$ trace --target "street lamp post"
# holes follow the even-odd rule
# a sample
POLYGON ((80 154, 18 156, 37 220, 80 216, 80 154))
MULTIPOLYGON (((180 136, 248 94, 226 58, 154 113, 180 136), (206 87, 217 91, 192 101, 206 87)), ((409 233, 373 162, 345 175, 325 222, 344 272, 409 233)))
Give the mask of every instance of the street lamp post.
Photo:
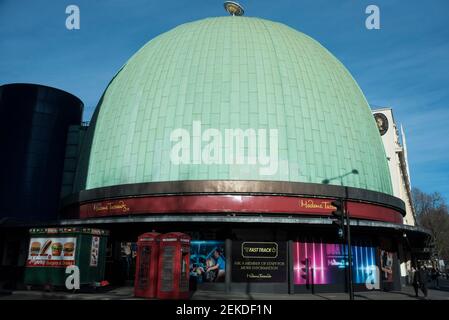
MULTIPOLYGON (((339 231, 344 229, 346 225, 346 232, 343 231, 341 235, 346 239, 347 251, 348 249, 347 258, 348 262, 347 275, 348 279, 347 283, 349 295, 350 300, 354 300, 353 280, 352 273, 353 275, 352 264, 352 254, 351 239, 350 220, 350 216, 349 212, 347 208, 347 203, 349 198, 348 193, 348 187, 343 184, 343 178, 351 174, 359 174, 358 170, 354 169, 347 173, 340 176, 328 179, 323 180, 323 184, 329 184, 331 180, 340 179, 340 183, 345 189, 345 197, 332 202, 336 210, 331 213, 337 219, 332 222, 338 225, 339 231)), ((339 234, 340 237, 340 231, 339 234)))
MULTIPOLYGON (((347 259, 343 260, 345 266, 347 279, 346 285, 347 285, 350 300, 354 299, 353 289, 352 268, 352 252, 351 243, 350 224, 350 220, 349 213, 347 209, 347 189, 345 186, 346 192, 346 196, 333 201, 331 203, 336 209, 331 213, 334 218, 333 223, 338 226, 338 235, 340 239, 346 240, 347 255, 347 259), (349 262, 346 264, 346 260, 349 262)), ((344 241, 343 242, 343 249, 344 247, 344 241)))
POLYGON ((346 237, 347 241, 348 259, 348 288, 349 296, 350 300, 354 300, 353 282, 352 271, 352 252, 351 241, 350 222, 350 218, 349 213, 347 209, 348 191, 347 187, 345 187, 345 198, 343 202, 343 210, 346 222, 346 237))

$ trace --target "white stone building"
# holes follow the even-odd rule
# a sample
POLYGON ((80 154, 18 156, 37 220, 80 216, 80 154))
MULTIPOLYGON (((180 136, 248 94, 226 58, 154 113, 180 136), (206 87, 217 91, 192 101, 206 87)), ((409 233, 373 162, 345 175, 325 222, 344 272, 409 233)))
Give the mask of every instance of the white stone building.
POLYGON ((395 196, 401 199, 405 202, 406 210, 406 215, 404 218, 404 224, 413 226, 416 224, 415 214, 411 194, 411 185, 407 154, 406 137, 402 125, 399 128, 394 119, 392 108, 380 108, 372 111, 379 129, 382 139, 388 161, 393 190, 395 196))

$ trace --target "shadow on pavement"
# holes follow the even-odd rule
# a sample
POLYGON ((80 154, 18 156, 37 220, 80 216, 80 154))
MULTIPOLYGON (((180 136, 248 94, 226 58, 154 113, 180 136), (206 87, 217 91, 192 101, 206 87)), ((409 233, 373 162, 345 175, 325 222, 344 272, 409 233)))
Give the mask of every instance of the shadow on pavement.
POLYGON ((323 296, 319 294, 314 294, 314 296, 316 296, 326 300, 333 300, 331 298, 324 296, 323 296))
POLYGON ((431 286, 433 287, 429 287, 429 289, 437 291, 449 292, 449 287, 437 287, 431 286))
POLYGON ((357 298, 357 297, 362 298, 366 300, 376 300, 371 298, 370 298, 361 294, 354 294, 354 297, 357 298))
POLYGON ((420 299, 420 298, 424 299, 424 297, 417 296, 413 294, 410 294, 406 292, 399 291, 396 291, 392 292, 392 293, 405 296, 415 299, 420 299))

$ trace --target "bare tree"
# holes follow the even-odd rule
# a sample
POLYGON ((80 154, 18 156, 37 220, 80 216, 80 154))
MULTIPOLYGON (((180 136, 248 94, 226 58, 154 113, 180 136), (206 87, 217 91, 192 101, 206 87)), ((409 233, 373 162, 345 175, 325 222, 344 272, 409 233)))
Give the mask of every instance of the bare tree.
POLYGON ((438 193, 428 194, 415 187, 412 191, 413 199, 418 222, 419 225, 427 229, 431 232, 435 252, 440 259, 449 260, 449 216, 448 207, 443 197, 438 193))

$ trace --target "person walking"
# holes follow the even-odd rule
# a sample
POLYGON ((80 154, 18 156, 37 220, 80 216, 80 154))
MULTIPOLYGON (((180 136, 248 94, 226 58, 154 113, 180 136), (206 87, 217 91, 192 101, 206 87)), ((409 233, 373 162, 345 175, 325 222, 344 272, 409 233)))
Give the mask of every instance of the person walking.
POLYGON ((126 284, 130 279, 130 272, 132 260, 132 251, 131 246, 132 246, 131 242, 124 242, 122 243, 121 244, 121 258, 122 278, 123 284, 126 284))
POLYGON ((411 268, 412 278, 412 283, 415 293, 415 297, 418 297, 419 283, 419 275, 418 270, 413 267, 411 268))
POLYGON ((415 297, 418 297, 418 291, 420 288, 423 293, 425 298, 427 298, 428 293, 427 289, 427 285, 428 279, 427 271, 424 265, 422 265, 414 272, 413 279, 413 285, 415 292, 415 297))
POLYGON ((428 277, 428 273, 425 266, 423 264, 418 271, 419 275, 420 288, 423 293, 425 298, 427 298, 428 291, 427 289, 428 277))
POLYGON ((437 289, 439 289, 439 282, 440 272, 438 268, 433 268, 432 271, 432 276, 433 286, 437 289))

